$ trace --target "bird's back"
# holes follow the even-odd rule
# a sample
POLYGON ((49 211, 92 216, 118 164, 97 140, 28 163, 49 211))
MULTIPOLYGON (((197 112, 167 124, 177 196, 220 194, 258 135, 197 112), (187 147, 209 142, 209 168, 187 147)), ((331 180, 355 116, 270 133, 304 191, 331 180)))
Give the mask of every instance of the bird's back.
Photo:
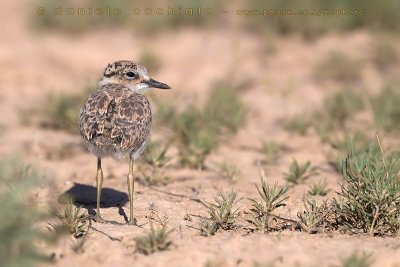
POLYGON ((80 120, 79 125, 80 133, 87 145, 90 151, 99 157, 106 157, 110 156, 119 159, 124 157, 128 154, 137 152, 143 149, 146 141, 149 136, 152 119, 150 103, 145 96, 133 92, 124 85, 114 84, 107 84, 89 96, 82 108, 80 114, 80 120))

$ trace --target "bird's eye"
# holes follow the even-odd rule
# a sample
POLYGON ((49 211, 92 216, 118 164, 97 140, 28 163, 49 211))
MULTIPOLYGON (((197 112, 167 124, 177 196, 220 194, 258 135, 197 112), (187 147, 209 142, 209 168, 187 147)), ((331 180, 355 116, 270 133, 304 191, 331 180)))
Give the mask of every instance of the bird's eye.
POLYGON ((126 75, 127 76, 132 78, 135 77, 135 73, 133 72, 127 72, 126 75))

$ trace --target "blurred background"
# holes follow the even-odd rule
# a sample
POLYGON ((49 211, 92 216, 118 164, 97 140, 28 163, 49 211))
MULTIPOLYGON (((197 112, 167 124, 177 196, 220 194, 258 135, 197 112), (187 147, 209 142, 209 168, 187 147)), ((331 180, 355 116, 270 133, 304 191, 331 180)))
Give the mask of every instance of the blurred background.
MULTIPOLYGON (((0 71, 0 151, 3 158, 17 158, 40 169, 50 184, 35 191, 38 205, 56 202, 59 196, 73 187, 75 182, 94 185, 95 157, 87 152, 80 139, 77 128, 80 107, 89 94, 95 90, 107 64, 122 59, 133 60, 147 67, 150 77, 170 85, 172 90, 151 91, 147 95, 153 104, 155 121, 149 150, 137 167, 138 179, 145 185, 165 185, 166 190, 180 192, 192 187, 198 188, 201 198, 208 199, 218 187, 230 188, 233 184, 244 193, 254 194, 253 184, 259 181, 258 161, 267 170, 272 182, 285 183, 284 175, 294 158, 303 163, 309 160, 323 171, 319 177, 333 190, 338 189, 340 165, 347 148, 347 136, 352 137, 356 148, 364 148, 379 130, 386 153, 398 151, 400 123, 400 28, 400 1, 346 0, 330 1, 314 0, 300 1, 291 0, 247 1, 237 0, 173 1, 73 0, 47 0, 33 1, 21 0, 1 2, 0 71), (205 174, 224 178, 196 182, 190 181, 205 174)), ((110 160, 104 163, 105 178, 110 180, 108 186, 126 192, 124 179, 127 169, 126 161, 116 162, 110 160)), ((293 188, 293 203, 298 204, 311 182, 293 188)), ((3 177, 10 172, 4 170, 3 177)))

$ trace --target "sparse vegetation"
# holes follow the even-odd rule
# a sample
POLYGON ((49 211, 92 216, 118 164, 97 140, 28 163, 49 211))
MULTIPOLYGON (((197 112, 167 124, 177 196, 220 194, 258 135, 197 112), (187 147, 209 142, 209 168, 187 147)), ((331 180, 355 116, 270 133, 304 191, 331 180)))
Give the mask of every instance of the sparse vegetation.
MULTIPOLYGON (((347 131, 347 125, 349 120, 354 119, 354 113, 364 110, 364 102, 361 94, 357 93, 349 89, 345 88, 325 98, 322 108, 314 112, 309 118, 304 114, 298 115, 291 120, 290 128, 286 127, 286 129, 306 135, 308 127, 313 127, 317 132, 323 142, 333 142, 331 139, 341 131, 347 131)), ((351 128, 350 131, 354 131, 358 129, 351 128)))
POLYGON ((220 168, 223 174, 227 177, 232 181, 236 181, 238 176, 240 172, 238 166, 232 163, 227 162, 223 162, 220 166, 220 168))
POLYGON ((171 233, 174 232, 174 229, 168 230, 166 226, 164 225, 157 229, 154 228, 152 223, 150 220, 150 233, 147 235, 142 237, 138 237, 134 239, 136 246, 137 251, 146 255, 148 255, 158 251, 166 250, 173 244, 170 238, 171 233))
POLYGON ((214 197, 215 203, 209 203, 208 207, 210 216, 212 221, 216 223, 217 227, 222 229, 227 230, 232 228, 235 222, 238 215, 237 213, 239 208, 234 209, 234 207, 240 200, 236 200, 237 194, 232 188, 231 193, 225 193, 221 191, 218 193, 218 197, 214 197))
POLYGON ((327 202, 320 203, 316 200, 305 200, 304 206, 306 211, 300 212, 297 215, 298 219, 298 223, 301 229, 306 232, 309 233, 315 233, 318 227, 322 225, 329 211, 329 208, 327 202))
POLYGON ((372 98, 371 101, 375 117, 376 124, 381 128, 386 131, 391 132, 398 132, 400 129, 400 95, 399 90, 391 87, 387 87, 377 96, 372 98))
POLYGON ((342 267, 370 267, 373 263, 374 262, 372 253, 361 252, 356 250, 357 251, 354 251, 349 255, 340 259, 342 267))
POLYGON ((81 209, 82 207, 75 208, 72 203, 72 200, 70 200, 64 210, 63 213, 57 215, 57 216, 62 223, 62 227, 69 233, 74 235, 74 237, 82 237, 87 230, 89 225, 89 219, 87 215, 82 211, 81 213, 81 209))
POLYGON ((92 88, 86 88, 83 93, 79 94, 71 94, 67 95, 63 93, 57 94, 50 94, 47 101, 39 108, 34 109, 30 110, 25 110, 21 112, 21 120, 26 123, 40 116, 39 125, 44 128, 49 128, 57 130, 62 130, 66 131, 70 133, 78 134, 78 129, 79 113, 80 109, 88 95, 96 89, 92 88))
POLYGON ((290 119, 288 121, 285 125, 285 129, 293 133, 297 133, 301 135, 305 135, 307 132, 308 128, 312 125, 311 122, 308 117, 304 114, 299 114, 290 119))
POLYGON ((201 224, 201 234, 205 236, 210 236, 215 234, 218 229, 218 225, 217 225, 216 221, 203 221, 201 224))
POLYGON ((285 179, 287 182, 295 184, 299 184, 303 183, 310 177, 317 174, 316 169, 316 167, 310 168, 312 162, 308 161, 303 165, 300 165, 294 158, 293 161, 291 165, 290 166, 289 173, 284 173, 285 179))
POLYGON ((326 59, 317 66, 316 73, 317 78, 322 79, 329 79, 344 83, 355 82, 359 80, 361 76, 362 64, 360 60, 352 58, 348 55, 343 54, 338 52, 334 52, 329 55, 327 59, 326 59))
POLYGON ((369 150, 359 154, 355 154, 353 145, 351 143, 351 151, 343 162, 342 167, 342 175, 345 183, 341 185, 341 189, 338 194, 339 198, 334 200, 335 210, 339 218, 339 222, 350 229, 359 229, 371 234, 383 234, 389 232, 397 232, 400 228, 399 212, 400 196, 400 182, 398 174, 400 169, 400 165, 397 156, 393 155, 386 157, 378 152, 374 152, 371 144, 369 150))
POLYGON ((169 163, 171 159, 166 156, 169 147, 169 143, 163 146, 157 142, 148 142, 145 150, 140 157, 140 161, 144 163, 144 166, 140 166, 141 171, 144 173, 145 179, 146 182, 151 185, 155 184, 164 183, 168 181, 168 177, 163 174, 163 170, 169 163))
POLYGON ((289 199, 286 195, 290 187, 284 187, 277 190, 277 183, 270 187, 268 184, 266 184, 263 178, 263 174, 262 172, 261 181, 261 191, 257 184, 256 186, 257 190, 262 200, 259 202, 254 199, 248 198, 252 203, 252 208, 250 209, 249 218, 246 220, 250 223, 255 226, 258 231, 267 232, 271 230, 272 226, 272 222, 273 218, 272 213, 278 208, 286 205, 285 200, 289 199))
MULTIPOLYGON (((334 155, 328 155, 329 162, 334 168, 337 172, 341 173, 342 167, 342 163, 345 158, 350 150, 351 150, 349 140, 349 135, 343 135, 342 139, 330 139, 330 145, 338 152, 334 155)), ((358 154, 362 152, 368 150, 370 142, 363 132, 357 131, 351 139, 354 147, 355 154, 358 154)), ((373 149, 379 149, 378 146, 373 146, 373 149)))
POLYGON ((44 219, 48 216, 40 211, 33 205, 29 194, 32 188, 38 183, 40 176, 31 167, 23 165, 13 160, 2 160, 0 163, 0 213, 2 217, 0 221, 0 234, 1 238, 0 247, 0 266, 32 266, 37 262, 46 258, 40 253, 36 247, 37 241, 49 240, 50 236, 38 229, 34 224, 44 219))
POLYGON ((348 89, 342 89, 342 90, 330 96, 326 97, 321 110, 315 112, 313 118, 313 125, 319 134, 322 141, 330 141, 332 134, 336 133, 339 131, 346 130, 346 124, 348 120, 352 118, 356 112, 363 110, 364 106, 363 100, 360 94, 348 89))
POLYGON ((310 188, 308 192, 309 195, 314 196, 326 196, 329 191, 332 191, 329 189, 327 189, 327 184, 325 180, 324 182, 314 183, 313 184, 310 188))
POLYGON ((271 162, 276 162, 280 155, 283 151, 287 150, 286 146, 278 144, 277 143, 273 141, 268 141, 270 142, 263 142, 260 149, 259 148, 259 152, 266 156, 268 160, 273 161, 271 162))
POLYGON ((179 112, 169 105, 158 105, 159 101, 155 101, 158 112, 156 116, 156 120, 165 126, 169 127, 173 133, 172 137, 176 143, 179 150, 180 165, 193 168, 204 167, 205 158, 218 146, 218 144, 221 139, 221 134, 226 132, 227 134, 236 132, 243 121, 245 114, 245 109, 231 88, 223 85, 217 85, 211 92, 205 104, 204 109, 200 109, 192 106, 183 111, 179 112), (167 111, 165 115, 159 113, 167 111))

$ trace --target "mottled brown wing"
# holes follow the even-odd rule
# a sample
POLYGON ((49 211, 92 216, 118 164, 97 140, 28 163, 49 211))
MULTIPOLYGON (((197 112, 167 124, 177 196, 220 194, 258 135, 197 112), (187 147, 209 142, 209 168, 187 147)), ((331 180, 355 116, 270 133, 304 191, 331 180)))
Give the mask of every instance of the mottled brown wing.
POLYGON ((81 136, 87 141, 91 139, 95 136, 103 133, 107 114, 108 107, 113 98, 107 92, 102 90, 98 90, 91 95, 89 97, 84 104, 80 111, 80 115, 79 128, 81 136))
POLYGON ((121 140, 121 149, 124 150, 133 149, 134 152, 139 149, 149 136, 152 120, 150 103, 145 96, 129 92, 124 94, 121 98, 116 98, 116 109, 118 115, 114 117, 111 134, 111 138, 119 137, 121 140))

